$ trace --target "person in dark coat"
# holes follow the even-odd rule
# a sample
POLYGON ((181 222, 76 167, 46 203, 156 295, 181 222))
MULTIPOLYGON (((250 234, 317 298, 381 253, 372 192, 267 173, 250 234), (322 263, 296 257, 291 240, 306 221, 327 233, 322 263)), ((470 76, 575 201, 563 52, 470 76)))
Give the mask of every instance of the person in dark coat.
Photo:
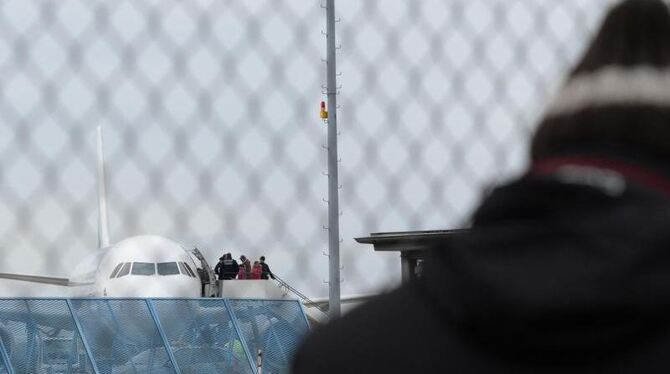
POLYGON ((473 215, 471 231, 447 245, 437 245, 425 263, 423 278, 377 298, 317 330, 305 340, 294 357, 293 373, 670 373, 670 149, 670 12, 661 0, 627 0, 612 9, 591 46, 547 110, 531 142, 531 165, 522 177, 490 193, 473 215))
POLYGON ((235 279, 237 275, 239 270, 239 266, 236 260, 232 258, 231 253, 227 253, 224 257, 223 265, 224 279, 235 279))
POLYGON ((270 278, 275 279, 274 275, 270 269, 269 265, 265 262, 265 256, 261 256, 260 259, 260 263, 262 267, 262 270, 261 279, 266 279, 266 280, 270 278))
POLYGON ((237 275, 239 268, 238 264, 232 257, 231 253, 227 253, 220 257, 219 261, 216 266, 214 270, 220 280, 228 280, 235 279, 237 275))
POLYGON ((220 257, 218 262, 216 266, 215 267, 214 272, 217 276, 219 280, 221 280, 226 279, 223 267, 225 258, 225 255, 220 257))
POLYGON ((196 270, 200 279, 201 285, 201 294, 204 298, 205 297, 211 296, 210 295, 206 295, 205 292, 206 285, 210 283, 210 279, 209 274, 204 268, 196 267, 196 270))

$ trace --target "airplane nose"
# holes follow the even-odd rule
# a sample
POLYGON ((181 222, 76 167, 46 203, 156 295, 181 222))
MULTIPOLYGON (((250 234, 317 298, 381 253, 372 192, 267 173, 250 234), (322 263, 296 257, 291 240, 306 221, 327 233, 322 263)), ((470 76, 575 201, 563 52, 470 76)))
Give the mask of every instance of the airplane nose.
POLYGON ((116 280, 107 285, 108 296, 115 297, 147 298, 156 297, 158 298, 163 297, 185 297, 189 298, 194 297, 200 297, 200 283, 197 279, 178 276, 171 277, 169 276, 161 277, 137 276, 124 279, 116 280))
POLYGON ((200 296, 198 287, 190 283, 192 282, 183 282, 172 279, 163 279, 160 278, 148 280, 142 284, 141 290, 138 290, 138 297, 196 297, 200 296))

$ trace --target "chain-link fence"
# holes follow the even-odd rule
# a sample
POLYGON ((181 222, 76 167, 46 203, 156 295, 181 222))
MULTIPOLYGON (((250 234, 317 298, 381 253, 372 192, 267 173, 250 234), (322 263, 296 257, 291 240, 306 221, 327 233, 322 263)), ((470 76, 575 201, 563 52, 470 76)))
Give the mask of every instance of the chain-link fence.
MULTIPOLYGON (((112 242, 139 233, 158 233, 190 246, 198 246, 213 263, 223 251, 254 258, 265 254, 274 271, 308 295, 327 295, 326 221, 325 128, 317 113, 325 77, 324 11, 317 0, 162 0, 64 0, 2 0, 0 6, 0 271, 66 276, 78 259, 96 247, 95 126, 104 128, 112 242)), ((340 82, 341 229, 344 294, 367 292, 392 285, 399 279, 398 255, 382 255, 355 243, 352 238, 377 231, 453 228, 461 226, 479 199, 482 188, 521 171, 527 159, 526 141, 547 99, 578 56, 611 1, 577 0, 337 0, 340 82)), ((14 285, 0 288, 7 293, 18 292, 14 285)))

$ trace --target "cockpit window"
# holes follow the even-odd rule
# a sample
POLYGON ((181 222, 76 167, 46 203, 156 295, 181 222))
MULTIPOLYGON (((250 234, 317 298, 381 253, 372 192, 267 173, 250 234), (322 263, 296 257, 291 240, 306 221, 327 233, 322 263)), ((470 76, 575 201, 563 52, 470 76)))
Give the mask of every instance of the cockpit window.
POLYGON ((183 262, 179 262, 178 264, 179 268, 181 271, 181 273, 187 276, 191 277, 187 270, 186 269, 183 262))
POLYGON ((129 274, 130 270, 131 263, 125 263, 119 272, 117 276, 117 278, 119 278, 125 276, 129 274))
POLYGON ((155 270, 155 263, 135 262, 133 264, 132 270, 132 274, 135 275, 142 275, 147 276, 154 275, 156 271, 155 270))
POLYGON ((109 278, 111 279, 115 277, 123 265, 123 263, 119 263, 114 269, 109 278))
POLYGON ((188 272, 192 277, 196 278, 196 275, 195 274, 187 263, 184 263, 185 266, 188 271, 188 272))
POLYGON ((178 266, 176 262, 167 262, 165 263, 159 263, 157 264, 158 274, 161 275, 175 275, 180 274, 178 266))

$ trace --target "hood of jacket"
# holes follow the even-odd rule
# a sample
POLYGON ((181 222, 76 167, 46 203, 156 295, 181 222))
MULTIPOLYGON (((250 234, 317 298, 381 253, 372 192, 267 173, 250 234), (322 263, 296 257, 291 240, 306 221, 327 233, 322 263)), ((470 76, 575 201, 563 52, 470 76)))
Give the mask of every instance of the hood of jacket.
POLYGON ((594 360, 615 355, 645 342, 666 329, 670 316, 670 193, 662 188, 668 178, 632 162, 592 157, 570 156, 534 165, 530 173, 517 181, 493 191, 475 213, 470 234, 444 246, 438 245, 427 263, 425 276, 421 286, 449 326, 475 346, 509 358, 521 357, 526 361, 559 362, 594 360))

